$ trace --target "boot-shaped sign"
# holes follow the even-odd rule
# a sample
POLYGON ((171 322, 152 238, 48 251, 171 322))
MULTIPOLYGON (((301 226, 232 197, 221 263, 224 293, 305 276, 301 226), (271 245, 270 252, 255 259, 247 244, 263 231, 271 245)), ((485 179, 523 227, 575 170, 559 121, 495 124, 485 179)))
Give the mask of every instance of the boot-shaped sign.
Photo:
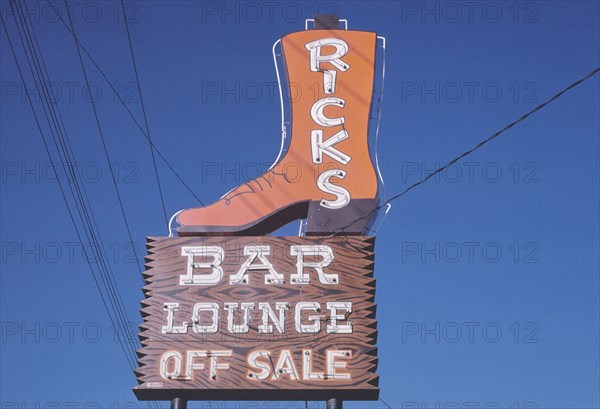
POLYGON ((377 400, 379 395, 377 368, 377 322, 375 318, 374 237, 364 236, 375 216, 378 200, 377 176, 369 152, 368 130, 373 94, 376 41, 376 33, 333 29, 311 30, 289 34, 281 42, 289 87, 302 88, 302 97, 293 99, 291 137, 286 155, 265 174, 230 191, 213 205, 181 211, 177 217, 179 237, 147 238, 148 247, 140 339, 137 397, 143 400, 326 400, 332 398, 351 400, 377 400), (307 237, 277 237, 264 235, 291 221, 307 217, 307 237), (297 170, 294 179, 289 177, 290 166, 297 170))
POLYGON ((374 220, 378 188, 377 177, 369 152, 368 129, 373 92, 376 43, 376 33, 345 30, 308 30, 287 35, 282 40, 282 46, 290 95, 301 93, 300 97, 292 100, 292 115, 291 138, 286 155, 265 174, 234 189, 211 205, 182 211, 177 217, 179 235, 259 235, 268 233, 296 219, 307 218, 306 235, 321 235, 327 233, 364 234, 374 220))

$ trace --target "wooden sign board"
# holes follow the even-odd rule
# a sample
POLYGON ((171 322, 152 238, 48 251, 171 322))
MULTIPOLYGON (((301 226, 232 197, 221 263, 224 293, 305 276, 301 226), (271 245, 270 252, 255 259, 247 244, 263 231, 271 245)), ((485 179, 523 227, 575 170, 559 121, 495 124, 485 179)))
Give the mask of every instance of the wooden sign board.
POLYGON ((297 237, 212 237, 148 238, 144 292, 146 296, 141 311, 144 319, 140 334, 139 367, 136 372, 139 385, 133 389, 140 400, 165 400, 177 397, 189 400, 323 400, 334 397, 346 400, 377 400, 379 395, 377 368, 374 262, 374 237, 348 236, 323 238, 297 237))

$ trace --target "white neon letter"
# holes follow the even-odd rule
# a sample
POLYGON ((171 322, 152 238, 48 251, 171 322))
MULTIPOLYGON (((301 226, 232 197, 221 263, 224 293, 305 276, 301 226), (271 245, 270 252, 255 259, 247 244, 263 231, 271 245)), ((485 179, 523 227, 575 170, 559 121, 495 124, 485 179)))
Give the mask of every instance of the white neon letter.
POLYGON ((269 318, 271 320, 279 332, 280 333, 285 333, 285 311, 289 310, 290 306, 288 302, 276 302, 276 308, 279 312, 279 317, 276 317, 275 313, 271 307, 269 303, 261 302, 259 304, 259 309, 263 311, 262 318, 263 323, 258 326, 258 333, 273 333, 274 329, 272 324, 269 324, 269 318))
POLYGON ((348 155, 333 147, 334 145, 348 138, 349 136, 346 130, 341 130, 325 141, 323 141, 323 130, 311 130, 311 146, 313 163, 318 164, 323 162, 323 152, 335 160, 345 165, 349 163, 352 158, 348 155))
POLYGON ((288 374, 291 380, 298 380, 298 373, 295 366, 289 350, 282 350, 277 363, 275 367, 274 372, 272 379, 279 379, 282 374, 288 374))
POLYGON ((320 304, 317 302, 298 302, 295 307, 295 328, 298 333, 315 333, 319 332, 321 327, 320 323, 321 315, 310 315, 307 317, 309 321, 312 321, 312 324, 302 324, 302 310, 311 310, 315 311, 320 312, 320 304))
POLYGON ((243 324, 234 324, 234 316, 235 312, 238 308, 238 303, 232 302, 225 302, 224 307, 228 312, 227 318, 228 326, 228 331, 231 333, 249 333, 249 324, 251 317, 250 310, 254 310, 254 303, 241 303, 240 307, 243 313, 243 317, 244 321, 243 324))
POLYGON ((187 351, 186 370, 186 375, 185 380, 193 380, 193 371, 198 370, 204 370, 204 364, 200 364, 194 363, 194 358, 199 357, 206 357, 207 355, 206 351, 189 350, 187 351))
POLYGON ((325 94, 334 94, 336 91, 336 83, 337 71, 331 70, 325 70, 323 73, 323 87, 325 94))
POLYGON ((253 372, 249 372, 249 378, 259 380, 264 380, 268 378, 270 374, 270 366, 263 362, 259 361, 259 358, 269 358, 271 352, 258 350, 259 351, 254 351, 249 354, 247 360, 249 365, 253 368, 260 369, 261 371, 257 373, 253 372))
POLYGON ((312 366, 311 357, 312 353, 311 350, 303 350, 303 380, 320 380, 324 378, 323 373, 312 373, 312 366))
POLYGON ((219 317, 219 305, 216 303, 203 302, 194 304, 192 317, 193 325, 193 331, 196 333, 216 333, 218 329, 219 317), (201 311, 207 311, 212 312, 212 323, 209 325, 200 325, 200 315, 201 311))
POLYGON ((327 308, 331 311, 330 320, 330 324, 327 325, 327 333, 332 333, 349 334, 353 332, 353 327, 351 321, 347 321, 347 317, 352 311, 352 302, 327 302, 327 308), (338 309, 342 309, 347 311, 347 313, 342 315, 338 313, 338 309), (345 320, 348 322, 345 324, 338 324, 338 320, 345 320))
POLYGON ((317 72, 321 70, 320 65, 321 63, 328 62, 340 71, 345 71, 349 69, 350 65, 340 59, 346 55, 349 49, 348 44, 343 40, 336 38, 324 38, 322 39, 316 40, 306 44, 305 47, 310 53, 310 71, 317 72), (335 48, 335 50, 332 54, 324 55, 320 54, 323 46, 331 46, 335 48))
POLYGON ((217 360, 218 357, 232 357, 232 350, 217 350, 213 351, 208 351, 208 355, 210 359, 210 380, 217 380, 217 370, 225 370, 229 369, 229 364, 225 363, 218 363, 217 360))
POLYGON ((273 266, 265 256, 270 255, 270 246, 244 246, 244 255, 247 257, 237 274, 230 276, 230 284, 235 285, 249 285, 249 279, 247 274, 248 270, 266 270, 269 272, 265 276, 265 284, 284 284, 284 276, 276 271, 273 266), (261 264, 253 264, 256 258, 260 260, 261 264))
POLYGON ((224 252, 222 248, 218 246, 182 246, 181 256, 187 256, 188 260, 187 265, 187 271, 185 275, 180 275, 179 280, 179 285, 211 285, 218 284, 223 277, 223 271, 221 265, 224 258, 224 252), (212 262, 195 262, 193 258, 205 256, 214 258, 212 262), (194 274, 196 269, 209 269, 212 271, 208 274, 194 274))
POLYGON ((181 374, 182 366, 182 358, 181 354, 175 351, 167 351, 161 356, 160 374, 163 378, 169 380, 178 378, 181 374), (174 359, 174 367, 173 371, 168 372, 168 362, 170 359, 174 359))
POLYGON ((351 357, 352 353, 350 350, 327 350, 327 379, 333 379, 340 380, 351 379, 350 373, 342 373, 336 372, 336 368, 346 368, 347 362, 336 362, 336 358, 343 358, 347 359, 351 357))
POLYGON ((325 171, 317 178, 317 185, 321 191, 332 194, 336 196, 335 201, 323 199, 320 201, 321 206, 331 209, 338 209, 347 205, 350 200, 350 192, 341 186, 334 185, 328 181, 330 178, 335 177, 342 179, 346 176, 346 171, 338 169, 339 170, 334 169, 325 171))
POLYGON ((333 251, 329 246, 319 245, 292 245, 290 248, 290 254, 297 257, 296 262, 297 273, 291 275, 291 284, 310 284, 310 275, 304 272, 304 268, 314 268, 317 273, 320 284, 339 284, 339 279, 338 274, 328 274, 324 272, 324 268, 330 265, 333 261, 335 256, 333 251), (322 261, 305 261, 304 256, 318 256, 322 257, 322 261))
POLYGON ((187 332, 188 322, 183 322, 181 326, 174 326, 174 312, 179 309, 179 303, 164 303, 163 310, 167 312, 167 325, 162 327, 161 332, 164 334, 186 334, 187 332))
POLYGON ((315 101, 311 108, 311 117, 314 122, 324 127, 330 127, 339 126, 345 123, 345 117, 332 118, 328 118, 324 113, 325 107, 330 106, 336 106, 342 108, 345 106, 345 100, 340 98, 332 97, 326 97, 315 101))

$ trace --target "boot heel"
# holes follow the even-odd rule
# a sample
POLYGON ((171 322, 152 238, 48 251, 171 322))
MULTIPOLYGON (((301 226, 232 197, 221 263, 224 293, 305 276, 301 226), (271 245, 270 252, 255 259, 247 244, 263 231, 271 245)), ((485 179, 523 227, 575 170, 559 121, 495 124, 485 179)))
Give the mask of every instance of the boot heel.
POLYGON ((335 233, 345 235, 367 235, 370 228, 377 215, 377 211, 374 211, 378 205, 379 199, 353 199, 344 207, 340 209, 329 209, 321 206, 319 201, 311 201, 309 205, 307 220, 306 235, 325 235, 335 233))

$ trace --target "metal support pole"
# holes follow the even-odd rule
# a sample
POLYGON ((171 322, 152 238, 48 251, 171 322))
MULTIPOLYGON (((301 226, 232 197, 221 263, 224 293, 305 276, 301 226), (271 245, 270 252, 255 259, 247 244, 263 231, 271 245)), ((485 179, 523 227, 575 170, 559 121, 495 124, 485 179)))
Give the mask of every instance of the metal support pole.
POLYGON ((171 400, 171 409, 187 409, 187 400, 180 398, 175 398, 171 400))
POLYGON ((326 403, 326 409, 342 409, 343 407, 343 402, 341 399, 335 398, 330 398, 332 399, 328 399, 326 403))

